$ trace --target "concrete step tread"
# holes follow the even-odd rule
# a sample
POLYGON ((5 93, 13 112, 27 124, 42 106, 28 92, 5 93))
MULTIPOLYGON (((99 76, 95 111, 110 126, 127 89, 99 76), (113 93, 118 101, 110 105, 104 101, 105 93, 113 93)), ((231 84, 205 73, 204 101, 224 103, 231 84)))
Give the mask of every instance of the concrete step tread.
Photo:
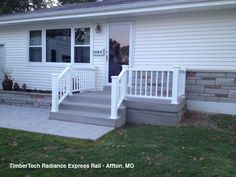
POLYGON ((91 92, 88 92, 84 93, 74 94, 71 96, 68 97, 75 97, 79 98, 81 97, 85 98, 83 97, 88 98, 92 98, 107 99, 111 99, 111 94, 109 94, 101 92, 93 92, 95 93, 91 92))
POLYGON ((100 119, 110 119, 110 114, 101 113, 93 112, 76 111, 71 110, 60 110, 54 114, 60 114, 69 115, 81 117, 95 118, 100 119))
POLYGON ((77 106, 86 107, 84 106, 89 107, 93 107, 107 109, 111 109, 111 107, 109 103, 99 103, 83 102, 79 102, 68 100, 66 100, 62 102, 61 105, 68 105, 77 106))

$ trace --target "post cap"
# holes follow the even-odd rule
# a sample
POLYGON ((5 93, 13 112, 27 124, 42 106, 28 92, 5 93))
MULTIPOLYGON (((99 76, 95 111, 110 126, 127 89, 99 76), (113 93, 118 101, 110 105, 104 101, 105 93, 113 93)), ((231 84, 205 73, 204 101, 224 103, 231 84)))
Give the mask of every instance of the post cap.
POLYGON ((122 68, 128 68, 130 66, 126 65, 122 65, 122 68))

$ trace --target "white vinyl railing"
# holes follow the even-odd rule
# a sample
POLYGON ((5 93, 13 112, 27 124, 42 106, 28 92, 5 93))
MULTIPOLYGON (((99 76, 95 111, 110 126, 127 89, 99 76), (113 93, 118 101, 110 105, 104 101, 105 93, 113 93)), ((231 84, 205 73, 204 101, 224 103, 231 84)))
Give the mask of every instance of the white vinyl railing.
POLYGON ((185 95, 186 81, 186 69, 180 69, 179 72, 179 77, 178 92, 178 97, 184 97, 185 95))
POLYGON ((135 68, 130 68, 129 71, 129 89, 128 95, 132 97, 156 98, 167 99, 171 99, 172 95, 172 91, 173 71, 169 68, 149 68, 145 69, 135 68))
POLYGON ((116 119, 118 116, 118 110, 121 104, 126 96, 127 92, 127 88, 128 74, 128 66, 124 65, 123 64, 121 74, 120 72, 119 76, 112 76, 112 82, 111 99, 111 117, 112 119, 116 119))
POLYGON ((75 92, 88 91, 95 90, 95 67, 91 66, 85 67, 72 67, 72 65, 71 64, 67 64, 67 66, 63 71, 61 74, 52 74, 52 112, 57 112, 60 104, 68 95, 72 95, 74 91, 75 92))
POLYGON ((123 66, 122 71, 119 76, 112 76, 112 90, 111 113, 111 118, 117 118, 118 110, 120 105, 126 96, 133 97, 152 98, 170 100, 172 104, 178 104, 180 97, 184 97, 185 95, 186 70, 181 68, 177 66, 166 68, 159 67, 155 68, 128 68, 128 66, 123 66))
POLYGON ((95 88, 95 82, 96 84, 95 75, 95 66, 91 66, 87 67, 73 67, 72 76, 72 85, 73 92, 89 91, 93 91, 95 88))

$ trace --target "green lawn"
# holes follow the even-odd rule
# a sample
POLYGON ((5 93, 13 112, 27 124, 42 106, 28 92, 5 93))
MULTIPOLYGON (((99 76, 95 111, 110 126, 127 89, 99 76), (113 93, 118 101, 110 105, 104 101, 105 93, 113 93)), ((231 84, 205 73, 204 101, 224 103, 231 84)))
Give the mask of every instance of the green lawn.
POLYGON ((155 177, 236 177, 236 118, 230 117, 226 118, 215 118, 218 129, 210 129, 204 128, 183 126, 178 128, 162 127, 142 126, 128 125, 120 129, 114 131, 96 142, 50 136, 5 129, 0 129, 0 177, 74 177, 78 176, 85 177, 155 177), (130 163, 135 163, 134 169, 108 169, 104 168, 100 169, 79 169, 75 170, 71 169, 9 169, 9 162, 16 163, 42 163, 81 164, 100 163, 104 164, 111 163, 121 164, 130 163))

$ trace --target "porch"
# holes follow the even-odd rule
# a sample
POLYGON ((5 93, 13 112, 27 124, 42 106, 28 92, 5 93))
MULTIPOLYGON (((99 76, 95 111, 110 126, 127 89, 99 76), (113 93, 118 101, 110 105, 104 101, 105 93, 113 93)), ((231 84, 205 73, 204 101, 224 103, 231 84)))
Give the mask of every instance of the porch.
POLYGON ((112 127, 119 127, 125 124, 126 121, 159 125, 177 125, 181 118, 185 108, 185 90, 186 70, 177 66, 168 68, 130 68, 127 66, 122 66, 122 70, 118 76, 111 76, 112 80, 111 87, 105 87, 103 91, 96 90, 96 67, 73 67, 72 65, 68 64, 67 68, 60 74, 52 74, 52 108, 50 118, 58 120, 74 122, 107 126, 112 127))

